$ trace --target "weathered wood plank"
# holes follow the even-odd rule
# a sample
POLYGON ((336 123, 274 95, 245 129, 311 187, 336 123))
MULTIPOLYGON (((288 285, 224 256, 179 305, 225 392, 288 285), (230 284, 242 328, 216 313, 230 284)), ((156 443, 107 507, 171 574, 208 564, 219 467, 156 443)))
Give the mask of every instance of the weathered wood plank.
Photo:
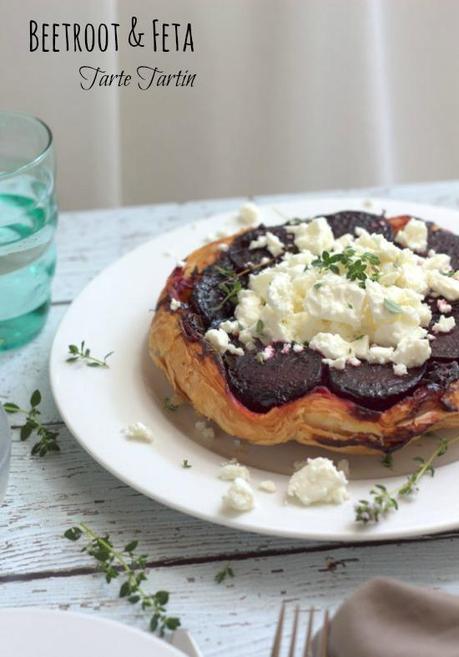
MULTIPOLYGON (((360 548, 332 551, 329 555, 319 554, 297 555, 233 561, 235 578, 218 586, 214 580, 215 573, 221 568, 221 562, 156 569, 150 574, 151 590, 164 589, 171 591, 169 611, 180 616, 184 625, 191 630, 206 657, 266 657, 269 653, 275 623, 281 600, 298 601, 305 608, 313 605, 317 608, 335 607, 359 585, 374 576, 393 576, 414 584, 438 588, 459 594, 456 560, 457 544, 449 539, 436 544, 433 569, 432 546, 425 544, 399 546, 394 560, 394 546, 374 546, 370 549, 360 548), (357 559, 336 568, 335 572, 326 571, 326 555, 338 559, 357 559)), ((107 585, 101 575, 88 574, 62 578, 39 579, 5 584, 0 587, 0 606, 35 606, 66 609, 96 614, 145 629, 145 618, 137 609, 117 597, 117 583, 107 585)), ((69 552, 78 550, 77 544, 69 544, 64 548, 69 552)))

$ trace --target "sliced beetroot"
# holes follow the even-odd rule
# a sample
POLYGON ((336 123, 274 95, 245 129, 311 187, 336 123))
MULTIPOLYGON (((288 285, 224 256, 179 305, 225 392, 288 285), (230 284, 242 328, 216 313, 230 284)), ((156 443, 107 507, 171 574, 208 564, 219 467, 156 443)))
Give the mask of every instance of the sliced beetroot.
POLYGON ((231 262, 226 256, 219 259, 218 263, 210 266, 205 269, 195 285, 191 297, 191 304, 192 308, 201 318, 205 328, 225 320, 232 316, 234 312, 234 300, 224 301, 227 294, 222 287, 229 278, 224 272, 234 270, 231 262))
MULTIPOLYGON (((459 304, 455 304, 452 309, 452 312, 446 315, 447 317, 452 316, 456 319, 456 326, 448 333, 432 333, 436 339, 431 342, 432 358, 452 360, 459 359, 459 304)), ((431 306, 433 311, 431 326, 437 322, 440 316, 435 304, 431 306)))
POLYGON ((249 249, 251 242, 266 234, 267 232, 271 232, 279 238, 285 247, 285 251, 289 251, 296 250, 294 243, 294 238, 292 234, 287 232, 284 226, 267 227, 263 225, 239 235, 232 243, 227 254, 234 266, 239 271, 246 269, 250 263, 259 264, 263 258, 268 258, 273 261, 273 256, 268 249, 263 248, 249 249))
POLYGON ((380 410, 388 407, 415 388, 421 380, 424 374, 426 366, 410 369, 407 375, 401 376, 396 375, 391 364, 381 365, 363 362, 358 366, 347 365, 343 371, 330 367, 329 374, 330 389, 338 395, 350 398, 369 407, 380 410))
POLYGON ((438 226, 430 222, 428 224, 428 249, 432 249, 439 253, 445 253, 451 256, 451 264, 454 269, 459 269, 459 236, 447 230, 439 228, 438 226))
POLYGON ((263 363, 258 362, 256 352, 248 352, 243 356, 235 358, 228 358, 226 362, 228 380, 231 390, 237 399, 252 411, 263 413, 274 407, 299 398, 321 383, 322 375, 322 366, 321 357, 318 352, 307 349, 299 353, 291 351, 287 353, 281 353, 282 345, 275 345, 275 354, 263 363))
POLYGON ((450 384, 459 379, 459 364, 455 361, 446 362, 436 361, 433 360, 428 363, 427 370, 424 378, 429 387, 442 390, 446 389, 450 384))
POLYGON ((355 228, 359 227, 364 229, 371 233, 376 233, 381 234, 388 240, 393 241, 393 234, 392 227, 383 216, 359 211, 343 211, 323 216, 325 216, 332 230, 336 239, 347 233, 354 235, 355 228))

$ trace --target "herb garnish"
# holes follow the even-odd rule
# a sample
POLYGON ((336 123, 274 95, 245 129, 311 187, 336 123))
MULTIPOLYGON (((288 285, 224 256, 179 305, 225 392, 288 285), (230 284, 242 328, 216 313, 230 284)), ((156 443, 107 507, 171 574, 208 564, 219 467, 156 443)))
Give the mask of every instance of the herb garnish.
POLYGON ((69 529, 64 533, 64 537, 72 541, 78 541, 83 535, 89 542, 81 549, 95 558, 101 571, 105 574, 105 578, 108 583, 117 578, 121 573, 125 578, 119 590, 119 597, 126 598, 132 604, 140 603, 142 610, 149 610, 153 613, 150 619, 149 627, 152 632, 158 631, 160 636, 164 636, 166 630, 176 630, 180 625, 180 618, 167 616, 166 609, 169 599, 169 592, 160 590, 153 594, 147 594, 142 587, 141 583, 147 580, 146 569, 147 555, 134 553, 138 544, 137 540, 130 541, 122 550, 115 549, 108 535, 99 536, 84 523, 80 524, 69 529))
POLYGON ((239 272, 229 268, 217 266, 215 267, 216 271, 224 277, 224 280, 218 284, 218 288, 223 291, 225 295, 222 301, 218 305, 214 307, 214 310, 218 310, 222 308, 227 301, 231 301, 236 302, 238 294, 242 289, 242 284, 240 280, 243 276, 273 263, 275 259, 273 258, 267 262, 254 265, 239 272))
POLYGON ((33 446, 31 450, 31 454, 43 457, 49 452, 56 452, 61 450, 57 442, 58 432, 51 431, 40 422, 39 417, 42 413, 37 409, 42 400, 40 390, 36 390, 31 394, 30 403, 31 408, 29 410, 23 409, 16 404, 12 403, 6 403, 2 405, 6 413, 13 414, 19 413, 25 415, 26 423, 20 427, 20 437, 21 441, 26 441, 34 431, 39 439, 33 446))
POLYGON ((112 351, 106 354, 102 360, 91 355, 90 349, 85 346, 85 341, 82 341, 80 347, 73 344, 68 346, 70 356, 66 360, 66 362, 72 363, 79 360, 86 362, 87 367, 99 367, 108 368, 109 366, 106 361, 114 352, 112 351))
POLYGON ((390 313, 395 314, 399 314, 403 312, 403 309, 400 305, 393 301, 385 297, 384 302, 384 306, 390 313))
POLYGON ((172 412, 174 412, 179 409, 179 405, 174 403, 171 399, 170 397, 165 397, 164 400, 164 407, 168 410, 172 412))
POLYGON ((256 325, 255 330, 257 334, 262 335, 264 331, 264 322, 260 319, 258 319, 256 323, 256 325))
POLYGON ((355 520, 360 523, 366 524, 371 523, 376 523, 391 510, 398 510, 399 506, 398 501, 401 498, 407 497, 414 494, 418 491, 418 485, 421 479, 427 474, 434 476, 435 471, 433 465, 436 459, 445 454, 451 445, 458 442, 459 438, 456 438, 449 441, 445 439, 440 440, 437 447, 431 456, 427 460, 417 457, 414 460, 419 463, 415 471, 407 477, 406 481, 399 487, 391 491, 381 484, 376 484, 370 491, 371 500, 365 499, 359 501, 355 508, 355 520))
POLYGON ((379 277, 379 271, 377 268, 380 263, 379 257, 369 252, 357 255, 355 250, 351 247, 346 247, 343 252, 330 254, 328 251, 323 251, 322 254, 310 264, 323 270, 326 269, 336 274, 340 274, 342 269, 346 273, 346 277, 352 281, 358 281, 363 288, 366 279, 377 280, 379 277))
POLYGON ((225 579, 230 578, 234 578, 234 572, 230 564, 231 563, 227 563, 221 570, 217 572, 214 579, 218 584, 222 583, 225 579))
POLYGON ((393 462, 393 455, 390 453, 385 453, 383 457, 381 459, 381 463, 384 467, 388 468, 392 468, 393 462))
POLYGON ((184 459, 182 462, 182 467, 185 469, 190 469, 192 466, 187 459, 184 459))

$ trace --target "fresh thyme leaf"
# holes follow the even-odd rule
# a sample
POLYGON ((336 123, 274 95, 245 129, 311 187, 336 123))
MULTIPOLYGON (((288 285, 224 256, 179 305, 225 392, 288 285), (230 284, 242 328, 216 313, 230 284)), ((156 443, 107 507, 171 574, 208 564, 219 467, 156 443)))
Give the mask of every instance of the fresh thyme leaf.
POLYGON ((190 469, 192 466, 187 459, 184 459, 182 462, 182 467, 185 469, 190 469))
POLYGON ((459 437, 449 440, 445 439, 441 439, 431 456, 426 460, 419 458, 415 459, 419 464, 415 471, 407 477, 404 483, 396 489, 389 491, 383 484, 376 484, 370 491, 370 499, 363 499, 358 502, 355 507, 355 520, 360 523, 364 524, 375 523, 388 514, 392 510, 398 510, 398 499, 413 495, 417 492, 419 483, 426 474, 434 475, 434 463, 437 458, 445 454, 449 447, 459 441, 459 437))
POLYGON ((221 570, 217 572, 214 579, 218 584, 222 583, 225 579, 230 578, 234 578, 234 572, 230 564, 231 563, 227 563, 221 570))
POLYGON ((106 361, 114 352, 112 351, 106 354, 102 360, 91 355, 91 350, 85 346, 85 341, 81 341, 80 347, 74 344, 68 345, 68 352, 69 356, 66 360, 66 362, 71 363, 78 361, 84 361, 88 367, 97 367, 108 368, 109 366, 106 361))
POLYGON ((256 325, 255 329, 257 334, 263 334, 264 328, 264 322, 260 319, 258 319, 256 323, 256 325))
POLYGON ((169 592, 160 590, 153 594, 146 593, 141 583, 147 581, 146 567, 148 555, 135 553, 139 542, 135 540, 129 542, 122 550, 117 550, 113 545, 108 535, 100 536, 84 523, 70 528, 64 533, 64 537, 76 543, 82 536, 88 541, 82 550, 96 559, 98 567, 105 575, 105 579, 109 583, 121 575, 124 579, 119 590, 119 597, 124 598, 131 604, 140 603, 142 610, 149 610, 152 614, 149 623, 150 630, 163 636, 167 630, 176 630, 180 625, 179 618, 167 615, 166 607, 169 601, 169 592))
POLYGON ((24 409, 14 403, 7 402, 2 406, 7 413, 14 414, 18 413, 25 416, 25 424, 20 427, 20 441, 26 441, 34 432, 39 439, 32 447, 31 452, 33 456, 37 455, 42 457, 51 452, 56 452, 61 450, 57 442, 58 432, 52 431, 41 423, 39 417, 41 413, 38 407, 42 400, 42 395, 38 389, 32 393, 30 400, 30 409, 24 409))
POLYGON ((310 264, 322 270, 328 270, 336 274, 345 273, 348 279, 354 281, 358 281, 360 285, 364 286, 364 281, 368 278, 374 279, 380 276, 377 268, 380 263, 378 256, 368 252, 358 255, 353 247, 346 247, 343 252, 331 254, 327 251, 323 251, 322 254, 310 264))
POLYGON ((170 397, 166 397, 164 400, 164 407, 168 410, 172 412, 178 410, 179 406, 178 404, 173 403, 173 402, 170 397))
POLYGON ((393 462, 393 455, 390 453, 385 453, 381 460, 382 465, 387 468, 392 468, 393 462))
POLYGON ((403 309, 400 305, 393 301, 385 297, 384 302, 384 306, 390 313, 395 314, 399 314, 403 312, 403 309))

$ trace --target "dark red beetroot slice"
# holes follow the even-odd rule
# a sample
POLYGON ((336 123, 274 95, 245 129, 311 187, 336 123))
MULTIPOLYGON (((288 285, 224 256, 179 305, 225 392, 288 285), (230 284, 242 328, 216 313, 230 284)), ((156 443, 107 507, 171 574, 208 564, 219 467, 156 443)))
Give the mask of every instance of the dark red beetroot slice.
POLYGON ((430 361, 427 367, 427 371, 424 378, 429 387, 442 390, 446 389, 450 384, 459 379, 459 365, 456 361, 444 362, 430 361))
POLYGON ((300 353, 290 352, 286 354, 280 353, 283 345, 275 344, 275 353, 272 357, 263 363, 257 361, 255 352, 248 352, 243 356, 235 358, 227 358, 227 375, 230 388, 235 397, 249 409, 256 412, 267 412, 272 408, 301 397, 321 383, 322 367, 321 356, 317 352, 307 349, 300 353))
POLYGON ((439 228, 434 223, 428 222, 428 249, 432 249, 439 253, 445 253, 451 256, 451 264, 454 269, 459 269, 459 236, 449 231, 439 228))
MULTIPOLYGON (((452 316, 456 319, 456 326, 448 333, 433 333, 436 339, 431 342, 432 358, 453 360, 459 358, 459 304, 454 305, 451 313, 446 315, 447 317, 452 316)), ((433 305, 433 312, 431 325, 437 322, 441 314, 435 309, 436 305, 433 305)))
POLYGON ((198 314, 202 318, 205 328, 225 320, 233 315, 235 302, 231 300, 224 302, 225 296, 228 294, 219 286, 227 281, 227 277, 221 270, 226 270, 231 271, 233 267, 231 262, 226 256, 219 259, 218 264, 209 266, 205 269, 193 289, 191 297, 191 306, 198 314))
POLYGON ((384 365, 372 364, 363 361, 358 367, 348 365, 343 371, 331 367, 329 371, 330 389, 339 395, 348 397, 366 406, 380 410, 388 407, 412 390, 421 380, 427 367, 411 368, 406 376, 398 376, 394 374, 392 365, 388 364, 384 365))
POLYGON ((376 233, 381 234, 388 240, 393 241, 393 232, 391 226, 383 216, 359 211, 344 211, 331 214, 325 216, 332 230, 336 239, 345 234, 349 233, 353 235, 356 227, 361 227, 371 233, 376 233))
POLYGON ((248 263, 259 264, 263 258, 268 258, 272 260, 273 256, 268 249, 264 248, 250 249, 249 247, 251 242, 264 235, 269 231, 276 235, 284 245, 286 251, 296 251, 293 235, 287 232, 283 226, 278 226, 270 227, 260 226, 255 229, 246 232, 237 237, 232 243, 227 254, 238 271, 244 270, 248 267, 248 263))

